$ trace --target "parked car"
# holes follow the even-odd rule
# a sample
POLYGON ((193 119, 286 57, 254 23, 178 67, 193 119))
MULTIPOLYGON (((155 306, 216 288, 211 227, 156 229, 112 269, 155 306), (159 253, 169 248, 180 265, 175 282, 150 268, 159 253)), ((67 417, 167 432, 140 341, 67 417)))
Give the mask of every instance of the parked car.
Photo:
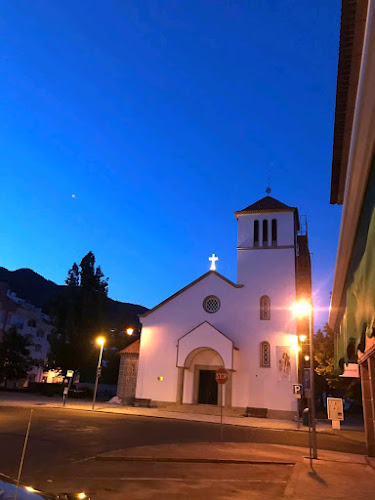
POLYGON ((16 482, 7 476, 0 473, 0 500, 76 500, 91 500, 84 492, 74 493, 60 493, 56 495, 44 492, 36 489, 31 486, 21 485, 17 487, 16 482))

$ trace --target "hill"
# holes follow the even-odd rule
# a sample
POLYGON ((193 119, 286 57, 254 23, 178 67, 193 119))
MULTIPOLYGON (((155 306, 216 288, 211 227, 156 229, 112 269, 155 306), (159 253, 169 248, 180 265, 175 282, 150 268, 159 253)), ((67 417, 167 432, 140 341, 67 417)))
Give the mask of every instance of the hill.
MULTIPOLYGON (((58 285, 52 281, 48 280, 31 269, 23 268, 13 271, 0 267, 0 281, 6 281, 11 291, 15 292, 17 296, 36 306, 41 308, 48 313, 48 308, 49 304, 53 298, 60 294, 65 294, 69 293, 67 285, 58 285)), ((140 305, 120 302, 107 297, 107 314, 108 324, 115 328, 122 328, 126 325, 131 324, 136 324, 138 321, 138 314, 144 313, 148 309, 140 305)))

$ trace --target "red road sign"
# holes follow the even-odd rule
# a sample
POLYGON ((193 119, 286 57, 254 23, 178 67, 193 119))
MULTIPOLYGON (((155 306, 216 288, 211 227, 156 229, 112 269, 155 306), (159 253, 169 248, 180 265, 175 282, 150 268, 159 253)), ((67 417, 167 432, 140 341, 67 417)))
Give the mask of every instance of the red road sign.
POLYGON ((225 368, 219 368, 216 372, 215 379, 216 377, 216 382, 219 384, 225 384, 227 381, 229 377, 229 375, 225 368))

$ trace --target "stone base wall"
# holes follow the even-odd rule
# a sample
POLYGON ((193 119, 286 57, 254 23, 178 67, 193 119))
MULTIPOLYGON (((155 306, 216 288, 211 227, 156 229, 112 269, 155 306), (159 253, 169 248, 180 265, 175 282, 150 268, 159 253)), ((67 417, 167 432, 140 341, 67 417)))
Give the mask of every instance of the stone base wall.
POLYGON ((138 366, 139 355, 134 353, 125 353, 120 355, 121 356, 118 380, 117 391, 117 396, 122 399, 124 403, 132 403, 135 397, 136 389, 138 366))

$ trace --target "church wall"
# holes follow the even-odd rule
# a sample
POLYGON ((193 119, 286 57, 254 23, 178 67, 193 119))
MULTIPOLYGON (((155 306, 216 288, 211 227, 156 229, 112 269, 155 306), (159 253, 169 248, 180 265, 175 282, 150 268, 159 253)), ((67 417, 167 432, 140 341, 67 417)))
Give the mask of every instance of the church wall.
POLYGON ((175 401, 177 392, 177 342, 184 335, 206 320, 225 335, 232 338, 228 332, 232 331, 230 317, 233 312, 233 306, 237 301, 241 288, 235 288, 214 274, 210 274, 204 279, 146 317, 142 319, 143 327, 142 331, 136 397, 141 398, 150 398, 163 401, 175 401), (219 311, 213 314, 207 313, 203 308, 203 300, 210 294, 215 294, 220 298, 221 304, 219 311), (158 375, 164 377, 163 383, 157 380, 158 375))
MULTIPOLYGON (((232 380, 232 406, 245 408, 249 406, 268 408, 271 415, 281 411, 287 415, 296 410, 297 404, 292 392, 292 384, 297 382, 295 345, 296 337, 296 324, 290 309, 296 297, 294 213, 270 213, 266 219, 278 218, 278 247, 238 250, 238 281, 243 287, 235 288, 213 272, 206 277, 142 319, 143 326, 136 396, 140 398, 150 398, 156 401, 176 402, 177 393, 178 371, 176 365, 178 340, 206 320, 231 340, 239 350, 234 352, 234 370, 232 380), (290 358, 288 377, 283 380, 279 368, 279 347, 286 347, 290 358), (271 349, 271 366, 267 368, 260 367, 260 345, 261 341, 269 341, 271 349), (203 308, 203 299, 209 295, 215 295, 220 299, 221 307, 215 314, 209 314, 203 308), (271 320, 260 320, 260 298, 267 294, 271 301, 271 320), (158 376, 163 376, 163 382, 157 380, 158 376)), ((184 370, 183 403, 193 402, 194 388, 194 367, 184 370)), ((239 241, 245 242, 254 234, 246 222, 247 216, 240 216, 239 221, 239 241)))
POLYGON ((263 251, 259 250, 238 250, 238 268, 241 275, 240 281, 246 285, 242 290, 238 306, 241 313, 236 320, 234 337, 240 337, 235 342, 239 349, 238 371, 234 372, 233 381, 232 402, 233 406, 247 406, 262 407, 276 410, 293 411, 297 407, 292 395, 292 384, 296 382, 295 352, 292 353, 290 380, 279 381, 277 353, 277 348, 285 346, 293 347, 296 337, 296 322, 292 315, 290 308, 296 298, 295 269, 295 248, 278 248, 263 251), (269 341, 271 348, 271 368, 260 368, 260 345, 261 341, 269 341), (260 298, 263 294, 269 296, 271 303, 271 320, 260 320, 260 298))

